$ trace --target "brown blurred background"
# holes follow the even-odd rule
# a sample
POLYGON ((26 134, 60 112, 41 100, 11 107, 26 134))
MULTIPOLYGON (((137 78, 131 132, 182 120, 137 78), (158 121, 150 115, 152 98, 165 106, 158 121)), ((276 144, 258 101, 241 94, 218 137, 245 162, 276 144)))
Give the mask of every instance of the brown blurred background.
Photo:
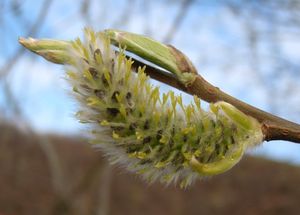
MULTIPOLYGON (((145 0, 46 0, 42 1, 26 0, 1 0, 0 5, 0 201, 0 215, 45 215, 49 214, 66 215, 149 214, 300 214, 300 168, 300 145, 279 141, 266 143, 244 158, 241 163, 225 174, 202 180, 185 190, 175 186, 166 187, 160 184, 146 184, 138 176, 127 173, 124 169, 108 165, 100 152, 92 149, 85 138, 86 128, 78 123, 72 116, 76 109, 76 105, 68 95, 69 86, 63 80, 62 68, 48 63, 23 49, 17 42, 18 36, 42 37, 64 39, 72 39, 81 35, 83 26, 90 26, 97 30, 113 28, 145 34, 163 42, 172 44, 188 55, 205 78, 225 91, 253 105, 296 122, 300 122, 300 2, 296 0, 275 1, 271 0, 155 0, 151 1, 145 0)), ((185 103, 190 100, 190 96, 184 95, 185 103)), ((162 90, 168 90, 167 86, 161 86, 162 90)))

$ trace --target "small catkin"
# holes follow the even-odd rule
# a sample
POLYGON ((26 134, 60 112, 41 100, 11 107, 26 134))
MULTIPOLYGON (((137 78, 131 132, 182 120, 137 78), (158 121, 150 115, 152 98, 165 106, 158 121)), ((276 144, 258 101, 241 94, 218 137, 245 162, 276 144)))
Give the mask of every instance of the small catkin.
POLYGON ((177 96, 171 91, 160 96, 159 88, 151 85, 148 77, 144 72, 145 68, 138 68, 135 74, 132 67, 133 61, 125 57, 124 50, 114 51, 111 46, 109 37, 103 33, 97 33, 86 29, 84 42, 79 39, 73 41, 69 52, 72 63, 65 67, 68 80, 73 88, 74 94, 79 103, 81 108, 76 115, 80 121, 92 125, 92 138, 91 143, 100 148, 107 154, 111 162, 121 164, 129 170, 140 174, 146 179, 151 182, 158 180, 166 183, 179 182, 181 187, 185 187, 192 183, 196 178, 218 174, 228 170, 239 161, 247 147, 256 145, 262 142, 262 135, 259 123, 254 119, 244 114, 225 102, 211 104, 209 111, 205 111, 201 108, 199 99, 194 96, 194 102, 188 105, 184 105, 181 96, 177 96))

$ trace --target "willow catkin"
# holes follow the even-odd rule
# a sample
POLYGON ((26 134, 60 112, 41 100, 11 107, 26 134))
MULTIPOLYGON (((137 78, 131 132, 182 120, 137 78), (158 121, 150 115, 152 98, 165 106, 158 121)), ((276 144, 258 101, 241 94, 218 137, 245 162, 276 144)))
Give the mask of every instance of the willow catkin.
POLYGON ((179 182, 182 187, 186 187, 199 177, 219 174, 229 169, 239 161, 247 147, 256 145, 262 142, 262 135, 259 123, 254 119, 244 114, 229 104, 221 102, 210 105, 210 110, 206 111, 201 108, 199 99, 194 96, 194 102, 188 105, 183 104, 181 95, 177 96, 171 91, 160 96, 159 88, 151 85, 148 77, 144 72, 144 68, 138 68, 137 73, 132 72, 132 60, 126 58, 121 48, 117 53, 111 47, 109 37, 103 33, 96 33, 86 29, 84 42, 79 39, 73 41, 69 52, 71 63, 66 68, 68 80, 73 88, 74 94, 80 105, 80 109, 76 115, 80 121, 92 125, 92 144, 102 150, 108 155, 111 162, 121 164, 129 170, 140 174, 150 182, 157 180, 167 183, 179 182))

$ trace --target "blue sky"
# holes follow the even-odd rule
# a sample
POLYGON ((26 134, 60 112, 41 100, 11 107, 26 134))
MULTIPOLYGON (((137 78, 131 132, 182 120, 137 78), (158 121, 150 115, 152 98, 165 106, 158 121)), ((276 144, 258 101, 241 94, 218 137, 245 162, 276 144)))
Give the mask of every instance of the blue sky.
MULTIPOLYGON (((238 98, 267 111, 272 111, 266 99, 267 95, 264 90, 264 83, 258 83, 251 67, 247 61, 248 52, 245 46, 244 34, 240 21, 225 8, 219 6, 218 1, 211 2, 205 1, 205 5, 194 4, 172 41, 174 45, 188 55, 195 64, 201 75, 210 82, 238 98), (230 59, 225 55, 230 52, 230 59), (200 13, 202 21, 198 18, 200 13)), ((73 134, 81 134, 85 128, 77 122, 73 115, 76 111, 76 104, 68 93, 69 86, 64 80, 63 70, 61 66, 51 64, 27 52, 15 66, 8 79, 15 96, 20 102, 25 117, 35 129, 41 132, 51 132, 73 134)), ((143 10, 142 1, 137 1, 131 12, 130 20, 124 25, 119 25, 119 17, 123 12, 116 10, 115 1, 100 1, 96 4, 91 8, 92 14, 90 26, 97 30, 117 27, 121 29, 138 33, 143 33, 147 32, 156 39, 161 40, 167 32, 173 16, 179 8, 172 4, 167 8, 160 5, 159 0, 154 8, 153 4, 148 11, 143 10)), ((45 38, 73 39, 82 35, 82 30, 86 24, 79 14, 78 4, 70 0, 62 1, 54 0, 47 17, 36 37, 45 38)), ((300 164, 300 145, 281 141, 266 143, 254 150, 254 154, 265 155, 272 158, 300 164)), ((19 48, 17 37, 26 35, 27 28, 18 21, 8 9, 4 21, 5 25, 10 26, 9 30, 2 29, 2 34, 9 34, 0 50, 0 63, 4 63, 11 54, 19 48)), ((43 1, 26 0, 22 8, 25 11, 23 15, 29 23, 34 22, 43 1)), ((299 98, 295 96, 293 103, 283 106, 276 114, 296 122, 300 122, 299 110, 291 111, 291 107, 299 102, 299 98)), ((300 43, 284 42, 282 51, 288 56, 298 61, 300 55, 296 48, 300 43)), ((273 62, 266 62, 262 65, 267 74, 273 62)), ((267 44, 261 44, 259 48, 263 54, 267 44)), ((118 7, 122 9, 125 1, 118 1, 118 7)), ((0 89, 0 104, 5 102, 0 89)), ((190 97, 184 94, 185 102, 189 102, 190 97)), ((282 37, 290 37, 283 33, 282 37)), ((288 78, 283 80, 288 83, 288 78)))

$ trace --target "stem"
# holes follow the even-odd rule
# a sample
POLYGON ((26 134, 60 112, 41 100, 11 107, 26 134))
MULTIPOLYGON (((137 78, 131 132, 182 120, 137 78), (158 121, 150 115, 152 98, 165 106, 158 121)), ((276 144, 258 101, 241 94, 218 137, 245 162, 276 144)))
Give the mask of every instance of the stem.
MULTIPOLYGON (((199 75, 194 67, 181 52, 169 46, 157 45, 157 42, 148 39, 143 37, 147 44, 154 44, 158 47, 155 52, 147 52, 147 47, 140 47, 141 43, 140 38, 136 35, 132 34, 133 39, 128 37, 122 38, 128 40, 126 44, 132 45, 131 50, 133 54, 140 54, 140 57, 144 57, 149 61, 158 65, 162 66, 172 72, 171 73, 153 66, 147 64, 136 59, 134 61, 133 67, 146 66, 145 72, 152 78, 192 95, 196 95, 203 100, 214 103, 220 101, 224 101, 234 106, 246 114, 251 116, 256 119, 261 123, 264 140, 268 141, 275 140, 285 140, 300 143, 300 125, 289 121, 266 112, 241 101, 227 94, 209 83, 199 75), (182 84, 177 76, 184 73, 193 73, 196 77, 191 84, 187 85, 182 84), (172 54, 170 59, 166 57, 161 61, 161 49, 168 55, 170 50, 171 55, 172 54), (174 64, 174 57, 178 60, 174 64), (140 49, 133 49, 137 47, 140 49)), ((46 39, 42 40, 20 38, 19 42, 28 49, 42 56, 52 62, 62 64, 68 64, 69 58, 66 50, 70 44, 68 42, 59 40, 50 40, 46 39)), ((116 31, 111 30, 107 30, 106 33, 111 33, 113 37, 122 36, 122 32, 116 36, 116 31)))
MULTIPOLYGON (((223 101, 227 102, 231 104, 246 114, 251 116, 256 119, 261 123, 262 127, 262 131, 264 135, 264 140, 268 141, 275 140, 284 140, 291 141, 296 143, 300 143, 300 125, 289 121, 266 112, 259 109, 250 105, 231 96, 222 91, 218 88, 212 85, 203 78, 198 74, 194 82, 188 86, 185 86, 178 81, 175 76, 160 69, 152 67, 153 66, 146 65, 146 69, 145 72, 152 78, 166 84, 176 88, 182 91, 192 95, 196 95, 203 100, 210 102, 214 102, 223 101)), ((134 66, 136 67, 140 66, 144 66, 145 64, 135 59, 134 66)))

